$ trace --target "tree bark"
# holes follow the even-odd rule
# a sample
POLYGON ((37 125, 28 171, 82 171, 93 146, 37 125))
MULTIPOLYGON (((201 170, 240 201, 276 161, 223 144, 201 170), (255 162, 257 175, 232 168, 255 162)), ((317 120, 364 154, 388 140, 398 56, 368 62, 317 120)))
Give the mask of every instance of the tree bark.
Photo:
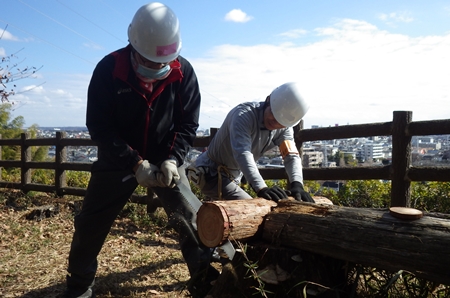
MULTIPOLYGON (((209 247, 217 247, 230 238, 242 241, 246 241, 255 238, 260 237, 261 228, 264 218, 278 203, 261 198, 250 199, 227 201, 220 201, 204 202, 197 214, 197 226, 199 237, 203 244, 209 247)), ((330 200, 324 197, 316 196, 312 198, 319 204, 333 204, 330 200)), ((291 196, 289 200, 294 200, 291 196)))
MULTIPOLYGON (((429 213, 417 220, 402 220, 392 217, 387 209, 356 208, 314 204, 284 200, 279 202, 277 206, 265 205, 265 210, 270 209, 265 216, 261 206, 269 202, 258 199, 249 200, 212 202, 220 207, 223 221, 228 223, 228 231, 224 234, 223 229, 217 228, 219 235, 215 238, 222 241, 228 238, 243 242, 249 239, 260 239, 267 243, 280 247, 294 248, 354 263, 392 271, 407 270, 424 279, 450 285, 450 223, 448 219, 436 217, 429 213)), ((199 232, 204 229, 203 224, 200 220, 198 226, 199 232)), ((211 224, 211 220, 204 223, 211 224)))
POLYGON ((450 225, 450 221, 430 216, 425 216, 420 219, 411 221, 398 219, 391 216, 388 209, 383 210, 332 206, 317 206, 286 201, 280 204, 264 219, 263 239, 272 243, 318 253, 323 255, 364 265, 392 271, 405 270, 412 272, 417 276, 444 284, 450 285, 450 225))

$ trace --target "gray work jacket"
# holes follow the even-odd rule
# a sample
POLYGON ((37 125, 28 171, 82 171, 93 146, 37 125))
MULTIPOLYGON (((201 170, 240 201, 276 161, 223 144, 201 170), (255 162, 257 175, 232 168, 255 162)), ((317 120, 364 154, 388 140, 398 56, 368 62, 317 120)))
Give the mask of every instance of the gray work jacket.
MULTIPOLYGON (((240 179, 243 174, 254 190, 257 191, 267 186, 258 169, 256 162, 264 153, 273 148, 280 145, 284 140, 289 140, 294 141, 292 128, 286 128, 269 131, 264 126, 263 118, 265 102, 248 102, 240 104, 231 110, 206 151, 199 156, 195 162, 196 167, 208 167, 211 175, 216 175, 218 166, 221 165, 226 166, 230 172, 236 179, 240 179)), ((284 165, 290 182, 297 181, 303 183, 303 178, 301 160, 299 154, 289 154, 284 159, 284 165)))

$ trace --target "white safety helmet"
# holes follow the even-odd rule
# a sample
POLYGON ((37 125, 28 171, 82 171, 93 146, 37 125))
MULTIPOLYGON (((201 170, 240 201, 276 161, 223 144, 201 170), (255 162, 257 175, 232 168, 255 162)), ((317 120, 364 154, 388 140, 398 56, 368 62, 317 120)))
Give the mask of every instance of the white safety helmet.
POLYGON ((299 123, 308 110, 309 109, 309 105, 299 93, 297 83, 290 82, 282 85, 273 90, 270 96, 270 104, 272 112, 276 120, 282 125, 286 127, 290 127, 294 126, 299 123))
POLYGON ((157 2, 152 2, 141 7, 135 14, 128 28, 128 40, 136 51, 148 60, 159 63, 167 63, 177 58, 181 50, 181 39, 178 19, 172 10, 165 5, 157 2))

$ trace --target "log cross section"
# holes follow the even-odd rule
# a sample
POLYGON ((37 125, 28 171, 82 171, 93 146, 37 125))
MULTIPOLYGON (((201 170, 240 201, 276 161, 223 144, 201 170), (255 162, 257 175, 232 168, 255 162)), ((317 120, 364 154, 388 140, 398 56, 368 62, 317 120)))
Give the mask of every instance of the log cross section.
POLYGON ((248 200, 218 201, 204 202, 197 214, 197 225, 199 237, 203 244, 210 248, 220 246, 226 239, 237 239, 244 241, 254 237, 260 232, 261 226, 265 215, 270 212, 272 207, 276 206, 275 202, 259 198, 248 200))

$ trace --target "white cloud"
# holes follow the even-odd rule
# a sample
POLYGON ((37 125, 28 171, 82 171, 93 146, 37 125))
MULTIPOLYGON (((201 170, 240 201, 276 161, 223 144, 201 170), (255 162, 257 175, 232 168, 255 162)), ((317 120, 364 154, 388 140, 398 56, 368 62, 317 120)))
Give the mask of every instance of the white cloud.
POLYGON ((40 126, 61 126, 61 123, 76 126, 85 126, 86 100, 86 92, 90 77, 90 75, 84 75, 46 74, 45 78, 47 82, 42 85, 30 85, 22 88, 23 92, 11 98, 18 104, 14 114, 23 116, 26 122, 26 126, 33 124, 37 124, 40 126))
POLYGON ((384 13, 379 15, 378 18, 383 21, 390 25, 392 25, 396 23, 409 23, 413 21, 414 21, 414 19, 409 12, 401 12, 399 13, 394 12, 386 14, 384 13))
POLYGON ((83 45, 85 48, 97 50, 104 50, 104 48, 102 46, 95 43, 90 42, 88 43, 83 43, 83 45))
POLYGON ((284 32, 279 35, 288 38, 295 39, 300 37, 308 33, 307 32, 307 31, 303 29, 296 29, 285 32, 284 32))
POLYGON ((289 42, 277 45, 261 44, 251 46, 223 45, 214 48, 207 58, 191 61, 195 67, 202 91, 201 128, 219 127, 227 112, 237 104, 244 101, 263 100, 277 86, 288 81, 298 81, 302 86, 302 93, 312 106, 304 119, 306 128, 315 124, 325 126, 339 124, 353 124, 392 121, 393 110, 413 111, 413 121, 450 118, 449 110, 441 107, 447 107, 450 94, 450 56, 450 35, 413 37, 388 32, 366 22, 346 19, 340 21, 329 27, 316 29, 318 41, 299 46, 289 42))
MULTIPOLYGON (((8 31, 6 30, 1 30, 0 28, 0 40, 18 41, 19 41, 19 38, 13 35, 8 31)), ((0 47, 0 57, 6 57, 7 55, 6 50, 2 47, 0 47)))
POLYGON ((39 85, 29 85, 22 88, 21 87, 20 93, 24 93, 29 92, 36 94, 44 94, 45 92, 45 90, 43 86, 39 85))
POLYGON ((4 39, 2 40, 19 41, 19 38, 13 35, 8 31, 6 30, 2 30, 4 31, 0 31, 1 40, 4 39))
POLYGON ((54 89, 56 90, 51 90, 50 92, 57 96, 63 96, 67 95, 67 92, 65 90, 59 89, 54 89))
POLYGON ((225 20, 228 21, 234 22, 243 23, 247 22, 253 19, 253 17, 248 15, 240 9, 233 9, 225 15, 225 20))

